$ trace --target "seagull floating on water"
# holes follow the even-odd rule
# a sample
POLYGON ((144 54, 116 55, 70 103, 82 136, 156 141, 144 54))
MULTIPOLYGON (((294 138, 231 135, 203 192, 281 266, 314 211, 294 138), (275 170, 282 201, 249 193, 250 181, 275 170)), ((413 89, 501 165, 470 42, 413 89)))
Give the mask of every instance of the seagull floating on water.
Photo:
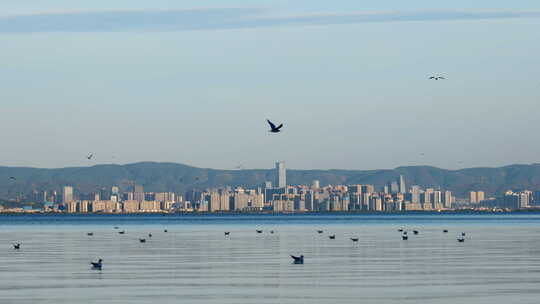
POLYGON ((140 243, 145 243, 146 241, 147 240, 143 238, 139 238, 140 243))
POLYGON ((325 231, 322 230, 317 230, 317 233, 321 234, 325 231))
POLYGON ((101 258, 97 261, 99 262, 91 262, 91 265, 93 269, 101 270, 102 268, 102 262, 103 260, 101 258))
POLYGON ((125 234, 125 231, 123 230, 121 231, 119 231, 118 234, 125 234))
POLYGON ((464 242, 465 240, 465 238, 464 237, 461 237, 457 238, 457 241, 460 242, 464 242))
POLYGON ((166 229, 163 231, 166 233, 169 231, 166 229))
POLYGON ((443 233, 448 233, 448 231, 449 230, 445 229, 444 228, 443 233))
POLYGON ((280 130, 283 126, 283 124, 280 124, 280 125, 276 127, 274 123, 273 123, 269 120, 267 118, 267 121, 270 126, 271 130, 268 132, 274 133, 278 133, 282 130, 280 130))
POLYGON ((354 242, 358 242, 359 240, 359 238, 349 238, 354 242))
POLYGON ((20 243, 15 243, 17 244, 13 244, 14 250, 19 250, 21 245, 20 243))
POLYGON ((93 232, 89 232, 88 231, 87 236, 92 236, 95 234, 93 232))
POLYGON ((293 263, 296 264, 303 264, 304 262, 304 256, 302 255, 297 257, 297 256, 290 255, 293 260, 293 263))
POLYGON ((408 235, 404 234, 402 236, 402 240, 408 240, 408 235))
POLYGON ((329 238, 330 239, 335 239, 336 238, 335 233, 334 235, 330 235, 329 238))
POLYGON ((225 237, 226 236, 229 236, 230 234, 230 232, 226 231, 228 232, 224 232, 225 237))
POLYGON ((397 232, 403 232, 405 230, 401 228, 397 230, 399 231, 397 232))
POLYGON ((419 234, 419 231, 415 230, 413 230, 413 232, 415 235, 419 234))

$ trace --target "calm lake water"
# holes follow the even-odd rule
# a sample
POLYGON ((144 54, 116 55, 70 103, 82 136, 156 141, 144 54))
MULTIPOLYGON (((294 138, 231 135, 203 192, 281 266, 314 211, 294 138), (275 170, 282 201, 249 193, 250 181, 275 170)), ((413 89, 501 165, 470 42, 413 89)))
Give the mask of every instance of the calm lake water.
POLYGON ((540 214, 536 213, 516 214, 486 214, 320 215, 201 215, 197 216, 175 215, 116 216, 106 215, 69 216, 65 215, 0 216, 0 303, 230 303, 514 303, 540 303, 540 214), (403 241, 397 228, 418 229, 420 235, 410 235, 409 240, 403 241), (89 261, 104 258, 104 268, 100 271, 90 269, 89 261), (304 254, 305 265, 293 265, 289 254, 304 254), (455 240, 463 232, 467 233, 465 243, 459 243, 455 240), (14 251, 12 242, 21 242, 21 250, 14 251), (138 237, 147 237, 147 243, 139 243, 138 237), (353 243, 349 237, 360 237, 359 243, 353 243), (336 234, 336 240, 329 240, 328 234, 336 234), (231 231, 230 237, 224 237, 224 231, 231 231), (118 230, 126 230, 126 235, 117 234, 118 230), (94 232, 94 236, 87 236, 86 232, 94 232), (265 230, 257 235, 256 229, 265 230))

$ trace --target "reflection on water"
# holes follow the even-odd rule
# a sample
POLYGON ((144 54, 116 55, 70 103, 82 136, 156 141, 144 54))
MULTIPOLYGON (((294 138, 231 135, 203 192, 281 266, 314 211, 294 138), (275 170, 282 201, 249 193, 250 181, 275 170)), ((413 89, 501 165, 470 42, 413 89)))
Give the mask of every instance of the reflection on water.
POLYGON ((55 225, 41 223, 36 225, 3 224, 0 233, 0 303, 316 303, 538 303, 540 276, 540 235, 539 220, 486 222, 482 219, 459 221, 444 220, 442 226, 436 219, 428 222, 405 220, 395 223, 358 224, 324 220, 290 224, 268 220, 261 225, 229 222, 217 224, 185 223, 178 225, 167 221, 168 234, 163 232, 163 223, 149 224, 140 218, 121 226, 127 233, 120 236, 111 221, 81 225, 74 223, 55 225), (420 230, 418 235, 410 234, 409 241, 403 241, 397 227, 420 230), (104 258, 103 271, 91 270, 89 261, 104 258), (289 254, 305 255, 305 265, 293 265, 289 254), (463 231, 467 232, 466 242, 458 243, 456 238, 463 231), (21 251, 14 251, 10 243, 21 241, 21 251), (139 242, 138 237, 146 237, 149 232, 154 235, 144 243, 139 242), (351 242, 350 237, 360 237, 358 244, 351 242), (255 228, 265 229, 263 234, 256 234, 255 228), (449 228, 450 233, 442 234, 442 228, 449 228), (329 234, 336 234, 335 241, 328 238, 329 234), (316 229, 324 229, 324 234, 318 234, 316 229), (93 231, 95 236, 86 236, 88 231, 93 231), (230 236, 224 236, 223 231, 231 231, 230 236))

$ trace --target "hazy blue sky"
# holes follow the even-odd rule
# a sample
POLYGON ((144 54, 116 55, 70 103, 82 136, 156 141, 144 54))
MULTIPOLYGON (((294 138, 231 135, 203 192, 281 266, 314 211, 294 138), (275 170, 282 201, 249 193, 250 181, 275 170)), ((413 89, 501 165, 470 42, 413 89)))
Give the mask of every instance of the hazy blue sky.
POLYGON ((321 0, 271 1, 142 1, 4 0, 0 2, 0 144, 0 165, 54 167, 144 161, 169 161, 204 167, 231 169, 242 163, 247 168, 270 168, 276 160, 285 160, 289 168, 323 168, 371 169, 423 164, 449 168, 540 162, 539 122, 540 93, 540 0, 370 1, 325 1, 321 0), (265 118, 286 123, 282 134, 269 134, 265 118), (432 74, 446 75, 447 81, 427 81, 432 74), (96 158, 90 163, 83 157, 93 151, 96 158))

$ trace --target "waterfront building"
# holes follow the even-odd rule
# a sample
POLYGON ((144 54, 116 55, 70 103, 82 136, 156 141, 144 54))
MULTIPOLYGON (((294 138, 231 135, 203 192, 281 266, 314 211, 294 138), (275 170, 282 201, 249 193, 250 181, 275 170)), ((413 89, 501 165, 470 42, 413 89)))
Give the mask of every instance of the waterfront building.
POLYGON ((64 186, 63 189, 62 202, 64 203, 68 203, 73 201, 74 200, 73 193, 73 187, 69 186, 64 186))
POLYGON ((278 161, 280 162, 276 162, 276 168, 275 166, 276 174, 276 184, 278 188, 285 188, 286 186, 286 173, 285 162, 283 161, 278 161))

